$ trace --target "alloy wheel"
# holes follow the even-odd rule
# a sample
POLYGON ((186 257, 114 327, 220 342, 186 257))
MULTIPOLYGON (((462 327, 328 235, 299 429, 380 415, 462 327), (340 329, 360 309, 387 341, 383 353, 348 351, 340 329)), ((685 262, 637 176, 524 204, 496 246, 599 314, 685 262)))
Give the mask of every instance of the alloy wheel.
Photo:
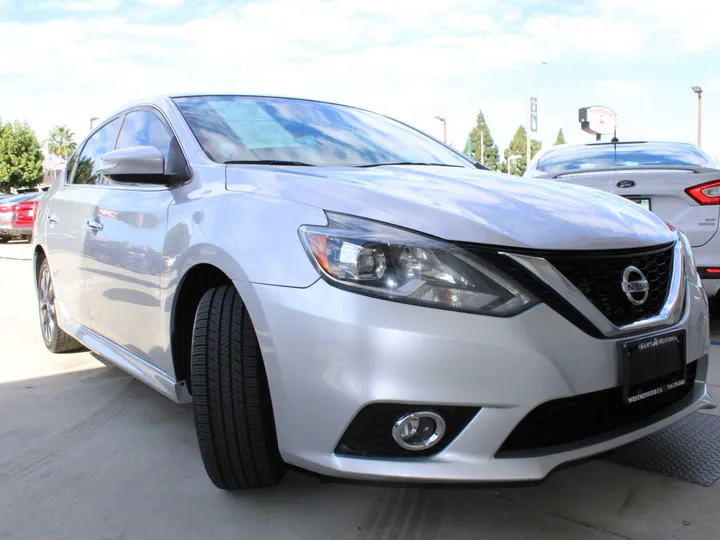
POLYGON ((54 290, 52 280, 50 274, 49 269, 46 265, 42 270, 39 281, 39 286, 40 316, 41 328, 44 340, 48 343, 52 342, 57 326, 55 313, 54 294, 54 290))

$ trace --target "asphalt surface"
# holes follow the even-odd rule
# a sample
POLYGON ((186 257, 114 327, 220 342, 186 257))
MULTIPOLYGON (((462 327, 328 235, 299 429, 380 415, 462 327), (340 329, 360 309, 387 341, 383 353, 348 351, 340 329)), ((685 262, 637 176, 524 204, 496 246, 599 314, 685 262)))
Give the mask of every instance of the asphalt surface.
MULTIPOLYGON (((597 460, 559 471, 539 487, 491 489, 464 487, 417 487, 331 481, 291 470, 279 487, 259 492, 225 493, 213 487, 205 476, 196 445, 191 408, 173 404, 116 368, 105 366, 86 353, 54 356, 45 349, 39 332, 31 273, 30 245, 17 243, 0 246, 0 539, 218 539, 381 539, 385 540, 476 539, 720 539, 720 482, 707 488, 597 460)), ((720 386, 720 349, 713 352, 710 382, 720 386)))

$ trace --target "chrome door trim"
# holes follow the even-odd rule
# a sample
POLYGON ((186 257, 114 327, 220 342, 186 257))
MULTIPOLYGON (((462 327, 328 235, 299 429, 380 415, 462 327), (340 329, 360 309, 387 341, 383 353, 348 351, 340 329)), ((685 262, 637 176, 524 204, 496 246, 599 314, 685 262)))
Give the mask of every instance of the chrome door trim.
POLYGON ((676 242, 673 249, 673 263, 670 281, 670 287, 666 301, 661 310, 657 315, 622 326, 616 326, 571 282, 548 261, 544 258, 505 252, 500 254, 507 256, 530 272, 576 309, 606 337, 616 337, 640 332, 663 326, 670 326, 677 323, 681 319, 686 291, 683 259, 684 255, 680 241, 676 242))

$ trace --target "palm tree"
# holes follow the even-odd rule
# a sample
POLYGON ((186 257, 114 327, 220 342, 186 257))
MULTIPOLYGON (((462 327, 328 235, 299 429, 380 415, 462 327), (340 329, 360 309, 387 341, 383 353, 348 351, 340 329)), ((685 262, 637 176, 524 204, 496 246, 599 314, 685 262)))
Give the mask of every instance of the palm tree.
POLYGON ((54 154, 66 160, 70 157, 75 150, 77 145, 73 139, 74 135, 66 125, 58 126, 56 125, 49 131, 48 146, 50 153, 54 154))

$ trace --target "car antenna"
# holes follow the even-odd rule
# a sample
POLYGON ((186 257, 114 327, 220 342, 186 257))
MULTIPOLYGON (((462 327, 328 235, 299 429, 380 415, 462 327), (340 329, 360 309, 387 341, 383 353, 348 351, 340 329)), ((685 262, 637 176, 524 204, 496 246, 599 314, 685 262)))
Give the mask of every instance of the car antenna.
POLYGON ((617 128, 615 125, 614 130, 613 138, 611 140, 614 146, 614 160, 616 164, 617 162, 617 142, 618 144, 619 140, 617 137, 617 128))

